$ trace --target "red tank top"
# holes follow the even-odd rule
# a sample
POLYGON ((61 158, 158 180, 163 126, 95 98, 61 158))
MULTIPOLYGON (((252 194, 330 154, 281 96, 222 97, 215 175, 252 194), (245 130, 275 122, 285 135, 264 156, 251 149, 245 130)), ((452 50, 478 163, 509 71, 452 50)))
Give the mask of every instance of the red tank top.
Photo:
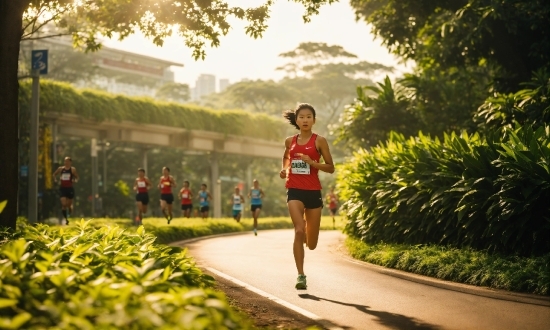
POLYGON ((290 145, 289 154, 291 164, 287 177, 285 187, 304 190, 321 190, 322 188, 318 176, 318 169, 311 166, 301 160, 300 156, 296 155, 301 153, 308 156, 314 161, 319 162, 320 159, 320 155, 316 148, 315 143, 318 134, 313 134, 305 145, 299 145, 297 142, 298 135, 294 136, 290 145))
POLYGON ((72 187, 73 185, 73 180, 72 167, 68 169, 67 170, 64 166, 61 171, 60 180, 60 186, 66 188, 72 187))
POLYGON ((171 184, 170 177, 166 178, 164 177, 165 176, 161 177, 161 185, 160 183, 161 190, 161 194, 172 194, 171 184))
POLYGON ((180 190, 181 196, 181 204, 184 205, 188 205, 192 204, 192 202, 190 196, 190 191, 191 190, 184 188, 180 190))
POLYGON ((139 179, 138 177, 137 182, 137 189, 138 193, 147 193, 148 191, 147 187, 147 183, 145 179, 139 179))
POLYGON ((332 194, 330 194, 329 199, 329 208, 333 209, 337 207, 336 196, 332 194))

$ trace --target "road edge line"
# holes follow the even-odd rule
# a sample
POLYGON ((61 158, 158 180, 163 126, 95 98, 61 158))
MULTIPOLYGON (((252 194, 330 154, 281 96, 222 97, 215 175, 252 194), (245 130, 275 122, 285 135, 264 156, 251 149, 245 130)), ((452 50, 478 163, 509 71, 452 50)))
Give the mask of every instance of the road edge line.
POLYGON ((206 270, 231 282, 272 301, 302 315, 315 321, 327 329, 332 330, 342 330, 344 329, 327 320, 323 319, 319 316, 315 314, 290 303, 253 286, 248 284, 233 277, 215 269, 211 267, 204 267, 206 270))

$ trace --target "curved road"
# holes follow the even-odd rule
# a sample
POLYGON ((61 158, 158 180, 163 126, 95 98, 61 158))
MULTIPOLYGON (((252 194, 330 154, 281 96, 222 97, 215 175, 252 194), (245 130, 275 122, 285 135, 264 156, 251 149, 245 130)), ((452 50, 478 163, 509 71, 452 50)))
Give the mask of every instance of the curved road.
POLYGON ((258 236, 248 235, 235 235, 195 241, 185 245, 200 266, 213 268, 276 297, 317 315, 345 329, 546 329, 550 329, 550 307, 501 300, 452 291, 409 281, 379 273, 363 265, 350 262, 335 251, 345 237, 338 231, 321 231, 318 248, 313 251, 306 250, 305 272, 308 277, 308 291, 298 291, 294 289, 296 274, 292 252, 293 230, 259 231, 258 236))

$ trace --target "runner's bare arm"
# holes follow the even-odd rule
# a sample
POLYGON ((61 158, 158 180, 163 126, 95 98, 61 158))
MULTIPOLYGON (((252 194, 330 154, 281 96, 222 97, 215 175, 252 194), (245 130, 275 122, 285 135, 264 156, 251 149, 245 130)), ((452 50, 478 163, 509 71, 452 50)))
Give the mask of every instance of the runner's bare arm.
POLYGON ((213 198, 211 194, 209 193, 211 192, 207 192, 207 195, 210 200, 213 200, 213 198))
POLYGON ((244 196, 243 195, 240 196, 243 204, 244 203, 246 202, 244 196))
POLYGON ((136 191, 137 191, 137 184, 138 180, 137 177, 134 181, 133 190, 136 191))
POLYGON ((282 159, 282 166, 281 170, 279 174, 282 179, 286 178, 286 173, 288 168, 290 164, 290 158, 289 151, 291 142, 293 137, 288 137, 285 141, 285 150, 282 159))
POLYGON ((79 178, 79 176, 77 172, 76 168, 72 167, 71 170, 74 177, 74 180, 73 180, 75 183, 78 182, 79 178))
POLYGON ((260 190, 260 197, 263 198, 265 197, 265 194, 261 188, 260 190))
POLYGON ((307 163, 311 166, 316 168, 324 172, 330 173, 334 173, 334 166, 331 154, 329 148, 328 143, 324 137, 318 136, 315 142, 318 150, 319 150, 324 161, 324 163, 318 163, 314 161, 307 155, 302 155, 302 160, 307 163))
POLYGON ((148 191, 152 186, 152 184, 150 180, 146 177, 145 176, 146 187, 148 191))
POLYGON ((171 176, 170 175, 170 179, 172 187, 176 188, 177 185, 175 179, 171 176))
POLYGON ((57 176, 61 170, 62 167, 58 167, 58 168, 53 174, 53 178, 54 182, 57 182, 57 176))

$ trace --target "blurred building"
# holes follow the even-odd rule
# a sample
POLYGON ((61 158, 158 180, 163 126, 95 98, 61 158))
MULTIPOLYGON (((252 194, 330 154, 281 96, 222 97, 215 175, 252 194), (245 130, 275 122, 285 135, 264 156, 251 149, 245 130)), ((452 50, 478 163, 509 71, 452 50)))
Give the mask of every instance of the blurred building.
POLYGON ((86 54, 73 49, 71 37, 42 38, 31 42, 21 42, 21 62, 27 62, 25 57, 30 55, 31 49, 49 49, 49 73, 45 78, 68 81, 78 87, 88 87, 101 89, 110 93, 123 94, 131 96, 147 96, 154 97, 157 89, 166 83, 174 82, 174 73, 170 68, 177 65, 182 68, 183 64, 120 50, 103 46, 99 51, 86 54), (84 73, 94 72, 84 78, 78 79, 79 70, 84 77, 84 73))
POLYGON ((200 100, 202 97, 216 92, 216 76, 209 74, 202 74, 197 78, 195 86, 192 90, 192 100, 200 100))
POLYGON ((229 87, 230 84, 229 79, 220 79, 219 82, 219 90, 220 94, 222 92, 229 87))

